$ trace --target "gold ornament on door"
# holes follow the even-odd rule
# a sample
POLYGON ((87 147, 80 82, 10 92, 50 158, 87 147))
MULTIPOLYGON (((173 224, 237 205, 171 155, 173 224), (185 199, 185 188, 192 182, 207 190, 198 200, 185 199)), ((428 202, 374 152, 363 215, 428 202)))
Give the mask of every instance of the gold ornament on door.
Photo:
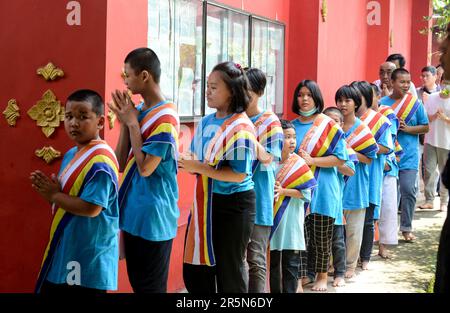
POLYGON ((64 107, 61 107, 60 102, 56 98, 54 94, 51 90, 47 90, 44 94, 41 100, 38 101, 34 106, 29 109, 27 113, 32 119, 37 121, 38 126, 42 127, 42 131, 46 137, 50 137, 53 133, 58 126, 59 128, 60 122, 64 121, 64 107))
POLYGON ((60 157, 61 156, 61 152, 54 149, 53 147, 49 146, 44 146, 44 147, 35 151, 35 155, 41 158, 48 164, 49 164, 55 159, 60 157))
POLYGON ((45 80, 49 81, 50 80, 55 80, 59 77, 63 77, 64 75, 64 73, 62 69, 56 67, 53 63, 49 62, 46 66, 42 67, 37 70, 37 74, 43 76, 45 80))
POLYGON ((13 126, 17 125, 16 124, 16 120, 20 117, 19 108, 17 104, 16 99, 10 99, 6 108, 3 112, 3 116, 4 115, 6 120, 7 120, 8 125, 13 126))

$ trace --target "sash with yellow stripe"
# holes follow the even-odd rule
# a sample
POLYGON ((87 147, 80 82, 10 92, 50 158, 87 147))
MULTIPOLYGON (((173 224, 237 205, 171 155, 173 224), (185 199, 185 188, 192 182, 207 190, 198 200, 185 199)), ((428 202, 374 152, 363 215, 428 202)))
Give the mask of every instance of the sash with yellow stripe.
MULTIPOLYGON (((140 126, 143 142, 143 146, 150 143, 166 143, 171 144, 175 162, 177 162, 178 156, 178 135, 180 128, 180 124, 176 106, 173 103, 167 102, 151 110, 150 110, 140 122, 140 126)), ((132 149, 130 150, 125 169, 122 176, 119 192, 119 206, 121 206, 131 182, 132 178, 136 171, 137 167, 132 149)))
MULTIPOLYGON (((301 157, 294 153, 292 153, 282 166, 277 175, 276 180, 280 182, 283 189, 296 189, 300 191, 307 189, 310 189, 317 186, 317 182, 312 172, 309 167, 301 157)), ((270 239, 278 227, 287 208, 292 197, 289 197, 282 195, 275 200, 274 207, 274 221, 271 230, 270 239)))
POLYGON ((378 146, 373 135, 372 135, 371 131, 368 126, 365 125, 361 120, 357 118, 355 122, 356 126, 354 130, 346 139, 352 149, 361 154, 367 155, 373 152, 378 152, 378 146))
POLYGON ((395 146, 394 150, 395 156, 399 157, 399 158, 404 155, 404 152, 399 142, 398 141, 397 139, 395 142, 395 146))
MULTIPOLYGON (((350 147, 348 143, 346 143, 348 156, 349 157, 349 161, 353 162, 353 163, 356 169, 356 166, 359 162, 356 152, 350 147)), ((344 180, 346 183, 349 178, 349 176, 345 175, 344 176, 344 180)))
POLYGON ((375 111, 371 109, 368 109, 361 117, 360 119, 368 126, 372 133, 376 141, 377 143, 388 128, 389 129, 391 125, 391 123, 387 117, 386 117, 382 114, 375 111))
POLYGON ((395 113, 398 118, 404 120, 406 124, 410 121, 419 107, 420 106, 420 102, 419 102, 417 97, 412 94, 408 92, 402 99, 395 101, 395 102, 391 107, 392 109, 395 113))
MULTIPOLYGON (((278 117, 273 112, 267 111, 262 114, 254 124, 257 138, 258 142, 264 147, 269 147, 273 144, 277 144, 277 140, 283 142, 284 138, 283 131, 278 117)), ((254 173, 259 163, 259 161, 256 157, 252 167, 254 173)))
MULTIPOLYGON (((212 179, 203 175, 197 175, 194 200, 188 220, 184 254, 184 262, 189 264, 200 265, 215 266, 215 261, 212 237, 212 203, 213 181, 212 179)), ((227 158, 233 157, 233 152, 238 149, 250 149, 254 158, 255 154, 256 137, 254 130, 254 125, 245 113, 236 113, 224 122, 218 131, 209 143, 205 155, 203 162, 217 169, 219 169, 227 158)))
MULTIPOLYGON (((59 175, 58 177, 63 193, 76 197, 80 196, 86 184, 93 179, 97 172, 106 172, 111 178, 118 190, 118 165, 114 151, 109 146, 104 140, 94 140, 78 151, 59 175)), ((50 231, 49 242, 44 253, 44 255, 35 289, 35 293, 39 293, 43 283, 44 283, 51 267, 52 261, 65 229, 75 215, 67 212, 62 208, 58 208, 53 218, 50 231)))
MULTIPOLYGON (((300 150, 304 150, 313 157, 319 157, 331 155, 334 151, 339 141, 344 135, 343 131, 335 121, 323 114, 319 114, 315 119, 313 124, 306 134, 296 153, 300 150)), ((314 174, 315 178, 318 179, 319 170, 316 166, 312 166, 311 170, 314 174)))

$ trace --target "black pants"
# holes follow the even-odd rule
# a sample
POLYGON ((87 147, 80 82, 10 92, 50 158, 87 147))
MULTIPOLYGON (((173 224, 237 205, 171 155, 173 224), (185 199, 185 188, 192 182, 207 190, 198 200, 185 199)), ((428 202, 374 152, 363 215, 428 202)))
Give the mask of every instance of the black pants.
POLYGON ((361 261, 366 262, 370 261, 372 251, 373 247, 374 237, 374 222, 375 222, 374 218, 375 204, 369 203, 369 207, 366 208, 362 242, 360 250, 360 257, 361 261))
POLYGON ((68 294, 79 295, 90 295, 105 294, 107 290, 94 289, 76 285, 60 284, 56 284, 52 283, 47 280, 45 280, 40 290, 40 294, 47 295, 64 295, 68 294))
POLYGON ((123 231, 127 270, 130 283, 135 293, 166 293, 171 251, 173 239, 165 241, 149 241, 139 237, 135 236, 123 231))
MULTIPOLYGON (((444 223, 441 233, 438 251, 437 256, 437 261, 435 279, 434 289, 434 293, 450 293, 450 248, 450 215, 448 215, 444 223)), ((450 201, 448 205, 448 211, 450 208, 450 201)))
POLYGON ((300 258, 298 250, 286 250, 278 251, 272 250, 274 251, 270 251, 270 289, 271 293, 296 293, 298 286, 298 277, 300 258))
POLYGON ((255 215, 255 194, 253 190, 227 195, 218 194, 214 193, 212 199, 212 232, 214 253, 216 262, 216 266, 212 268, 207 266, 184 264, 183 269, 183 275, 185 284, 188 292, 195 293, 214 293, 214 280, 216 283, 218 293, 246 293, 249 289, 245 278, 248 274, 245 269, 245 253, 253 227, 255 215))

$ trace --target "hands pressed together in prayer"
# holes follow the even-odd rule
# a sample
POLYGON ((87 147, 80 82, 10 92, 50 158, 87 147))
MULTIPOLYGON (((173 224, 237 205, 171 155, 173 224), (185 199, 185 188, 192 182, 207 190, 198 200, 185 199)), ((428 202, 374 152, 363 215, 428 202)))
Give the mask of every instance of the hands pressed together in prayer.
POLYGON ((130 96, 126 91, 115 90, 115 92, 111 93, 113 101, 109 102, 108 106, 115 114, 119 120, 121 124, 125 126, 129 126, 135 123, 138 123, 138 119, 139 111, 135 107, 135 105, 130 96))
POLYGON ((55 174, 52 174, 51 177, 46 176, 45 174, 38 170, 36 170, 30 174, 30 179, 32 183, 32 187, 45 199, 50 202, 54 202, 53 199, 54 195, 60 192, 61 188, 59 183, 55 174))
POLYGON ((276 181, 274 187, 274 201, 277 201, 280 196, 284 194, 283 193, 284 189, 282 187, 280 182, 278 181, 276 181))
POLYGON ((301 149, 300 148, 298 155, 303 158, 305 162, 308 166, 312 166, 315 165, 314 160, 314 158, 310 156, 310 154, 305 151, 301 149))

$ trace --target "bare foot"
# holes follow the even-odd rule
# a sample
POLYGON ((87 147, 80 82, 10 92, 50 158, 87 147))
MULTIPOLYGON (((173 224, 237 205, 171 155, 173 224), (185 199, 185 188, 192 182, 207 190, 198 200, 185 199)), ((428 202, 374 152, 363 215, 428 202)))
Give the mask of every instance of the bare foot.
POLYGON ((349 279, 354 277, 355 273, 355 269, 348 269, 345 274, 345 278, 349 279))
POLYGON ((335 287, 341 287, 345 286, 346 283, 344 277, 336 277, 333 282, 332 286, 335 287))
POLYGON ((406 242, 412 242, 417 238, 411 233, 413 232, 402 232, 403 237, 406 242))
POLYGON ((327 279, 328 281, 327 273, 318 273, 316 280, 312 288, 310 289, 313 291, 327 291, 327 279))
POLYGON ((301 284, 298 284, 297 293, 304 293, 304 292, 303 288, 301 284))
POLYGON ((309 277, 303 277, 302 280, 301 285, 303 286, 313 283, 313 279, 312 281, 309 277))
POLYGON ((369 261, 363 261, 362 264, 361 268, 363 269, 361 270, 368 270, 369 268, 368 264, 369 266, 369 261))
POLYGON ((440 211, 443 212, 447 212, 447 205, 443 204, 440 206, 440 211))
POLYGON ((379 250, 378 254, 381 258, 386 259, 390 259, 392 258, 388 251, 386 246, 384 244, 380 244, 379 246, 379 250))

